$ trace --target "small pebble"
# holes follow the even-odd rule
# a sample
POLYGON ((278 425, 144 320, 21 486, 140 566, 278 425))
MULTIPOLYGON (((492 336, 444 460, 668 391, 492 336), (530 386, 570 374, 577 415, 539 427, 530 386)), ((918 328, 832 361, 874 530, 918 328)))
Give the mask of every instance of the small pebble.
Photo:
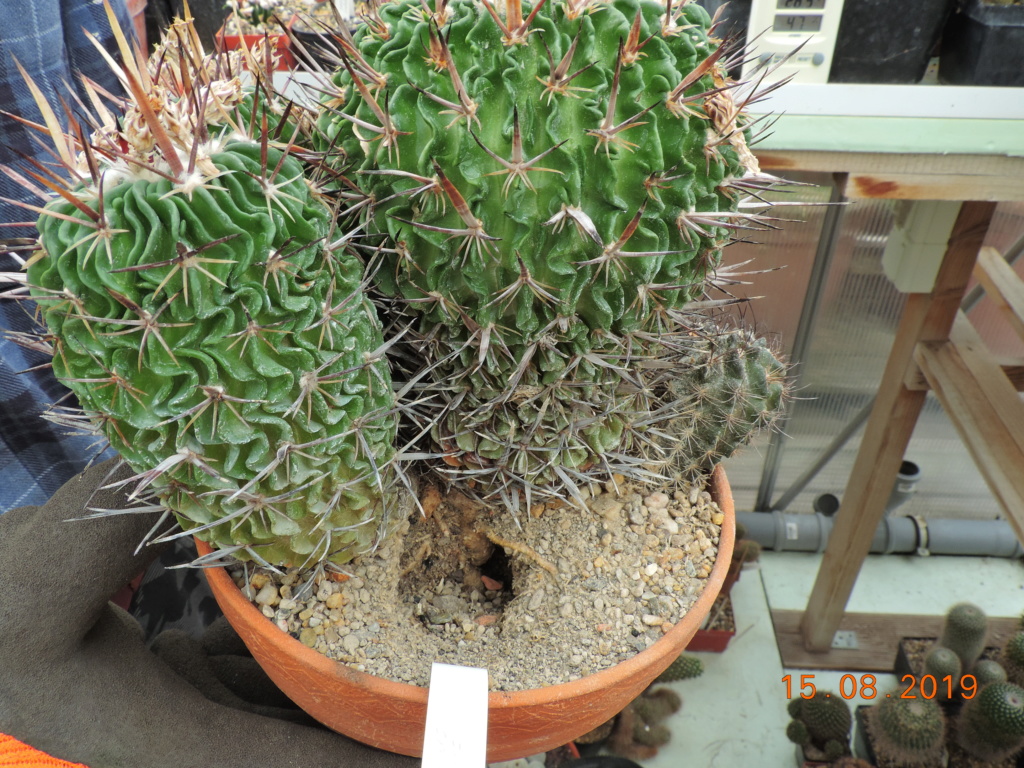
POLYGON ((264 583, 253 599, 256 604, 263 606, 271 606, 276 604, 279 600, 278 588, 273 583, 264 583))

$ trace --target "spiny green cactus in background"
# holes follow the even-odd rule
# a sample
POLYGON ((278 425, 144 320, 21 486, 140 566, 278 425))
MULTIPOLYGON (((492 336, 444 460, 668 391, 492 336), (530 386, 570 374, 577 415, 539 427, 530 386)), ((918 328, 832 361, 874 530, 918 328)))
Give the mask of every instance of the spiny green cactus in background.
POLYGON ((790 701, 787 706, 788 712, 793 719, 787 727, 787 738, 804 747, 813 746, 832 756, 828 759, 834 759, 849 752, 849 738, 852 725, 852 715, 848 706, 840 696, 828 691, 818 690, 811 699, 797 698, 790 701), (797 738, 803 738, 806 732, 806 741, 798 741, 797 738))
POLYGON ((971 699, 966 702, 958 718, 956 729, 957 743, 972 757, 995 763, 1013 756, 1024 747, 1024 688, 1011 683, 993 683, 983 688, 971 699))
POLYGON ((694 678, 700 676, 704 670, 703 663, 699 657, 689 654, 683 653, 676 659, 672 663, 654 682, 665 683, 694 678))
POLYGON ((134 61, 122 36, 123 76, 133 96, 120 122, 99 105, 96 128, 88 142, 80 125, 66 138, 44 102, 39 103, 71 180, 65 187, 29 171, 58 195, 39 212, 40 251, 28 268, 27 282, 48 327, 55 374, 74 391, 93 423, 136 472, 134 496, 155 494, 188 533, 198 535, 226 553, 280 566, 344 561, 374 546, 397 520, 386 505, 397 424, 381 326, 362 289, 362 263, 342 246, 345 233, 335 231, 332 208, 317 193, 291 146, 282 149, 267 129, 264 108, 242 120, 239 105, 261 101, 239 88, 237 60, 204 58, 189 23, 177 23, 150 62, 134 61))
POLYGON ((877 755, 892 764, 912 768, 931 765, 941 756, 945 742, 945 722, 941 708, 935 699, 915 698, 903 698, 897 690, 868 711, 868 723, 874 748, 877 755))
POLYGON ((698 4, 628 0, 552 0, 531 6, 508 0, 500 13, 490 2, 399 0, 374 6, 353 37, 339 32, 340 69, 321 100, 323 133, 345 162, 353 165, 368 200, 352 205, 365 215, 367 230, 394 239, 376 280, 414 320, 417 353, 425 362, 421 390, 446 407, 426 422, 450 476, 516 503, 519 490, 562 495, 614 471, 650 479, 650 466, 705 467, 712 453, 721 457, 770 419, 782 400, 783 367, 768 354, 729 354, 711 404, 669 387, 704 343, 685 310, 704 295, 732 231, 764 227, 762 192, 780 180, 761 172, 747 144, 745 102, 727 79, 727 54, 710 32, 711 20, 698 4), (659 437, 669 423, 701 422, 692 457, 668 448, 659 437), (754 394, 732 391, 739 380, 754 382, 754 394), (723 431, 705 435, 711 420, 726 420, 723 431))
POLYGON ((1009 638, 1002 650, 1000 658, 1007 675, 1008 680, 1018 685, 1024 685, 1024 631, 1019 631, 1009 638))
POLYGON ((962 670, 968 672, 984 650, 987 631, 987 617, 983 610, 973 603, 963 602, 952 606, 945 616, 939 644, 954 651, 960 659, 962 670))
POLYGON ((975 677, 977 686, 980 688, 992 683, 1001 682, 1005 682, 1009 679, 1005 668, 997 661, 990 659, 982 659, 975 663, 971 674, 975 677))
POLYGON ((929 650, 924 659, 922 675, 932 675, 937 682, 936 694, 939 699, 947 699, 950 687, 947 682, 943 682, 947 676, 951 679, 954 690, 959 683, 961 676, 961 662, 959 656, 949 648, 936 644, 929 650))

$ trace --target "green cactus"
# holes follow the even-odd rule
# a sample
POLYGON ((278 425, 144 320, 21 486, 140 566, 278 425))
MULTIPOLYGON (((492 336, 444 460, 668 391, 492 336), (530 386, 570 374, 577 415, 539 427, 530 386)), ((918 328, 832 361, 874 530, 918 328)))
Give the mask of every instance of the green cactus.
POLYGON ((813 738, 822 742, 832 739, 845 740, 848 736, 852 723, 852 717, 848 706, 842 698, 833 693, 818 691, 812 698, 805 700, 801 710, 800 717, 806 723, 813 738))
POLYGON ((1007 675, 1008 680, 1018 685, 1024 685, 1024 631, 1019 631, 1009 638, 1001 652, 1000 658, 1007 675))
MULTIPOLYGON (((38 225, 42 250, 28 269, 27 282, 42 311, 54 350, 53 371, 73 390, 96 426, 136 472, 134 495, 155 494, 185 530, 240 558, 287 566, 344 561, 376 545, 400 519, 390 509, 391 468, 397 424, 381 326, 362 289, 362 263, 339 244, 347 240, 335 228, 332 208, 318 194, 296 152, 280 148, 261 119, 239 120, 239 107, 248 97, 233 78, 215 79, 213 74, 237 71, 237 65, 204 59, 187 34, 171 34, 154 56, 149 73, 134 71, 132 99, 118 127, 110 117, 76 159, 66 148, 59 153, 75 176, 41 212, 38 225)), ((60 147, 75 146, 56 134, 60 147)))
POLYGON ((836 749, 828 745, 833 742, 839 745, 842 751, 837 756, 848 753, 849 736, 852 724, 852 716, 848 706, 842 698, 832 692, 817 690, 812 698, 797 698, 790 701, 787 706, 788 712, 793 719, 787 729, 787 736, 795 743, 805 746, 810 745, 822 750, 836 749), (805 738, 805 741, 797 741, 794 737, 805 738))
POLYGON ((915 698, 902 698, 897 690, 869 710, 868 723, 876 755, 893 764, 907 767, 932 765, 941 756, 945 743, 945 722, 941 708, 935 699, 915 698))
POLYGON ((958 744, 970 755, 978 759, 995 763, 1013 756, 1024 747, 1024 688, 1011 683, 993 683, 983 688, 971 699, 966 702, 958 718, 956 730, 958 744))
POLYGON ((961 662, 959 656, 949 648, 936 644, 929 651, 924 658, 922 675, 932 675, 936 682, 936 696, 941 699, 947 699, 951 687, 942 681, 948 676, 951 680, 953 689, 960 684, 961 672, 961 662))
POLYGON ((987 617, 982 609, 973 603, 965 602, 951 606, 945 617, 939 644, 954 651, 961 660, 961 667, 964 672, 968 672, 984 650, 987 631, 987 617))
POLYGON ((806 725, 801 720, 792 720, 787 724, 786 734, 788 739, 792 742, 800 746, 806 746, 811 744, 811 737, 806 725))
POLYGON ((682 653, 654 682, 665 683, 698 677, 702 674, 704 670, 703 663, 699 657, 690 654, 682 653))
POLYGON ((992 683, 1008 681, 1008 675, 1006 670, 1000 662, 990 659, 981 659, 973 666, 972 673, 976 680, 976 685, 980 688, 992 683))
MULTIPOLYGON (((746 143, 745 119, 728 86, 723 50, 709 32, 710 18, 697 3, 664 4, 645 0, 553 0, 530 7, 508 0, 503 14, 476 0, 438 0, 432 9, 419 0, 381 4, 341 48, 344 64, 335 77, 336 90, 322 96, 324 134, 343 159, 358 168, 367 231, 393 238, 377 282, 416 321, 416 353, 426 362, 421 387, 443 407, 429 428, 451 477, 483 484, 483 492, 516 500, 511 488, 564 494, 614 470, 640 477, 653 465, 668 469, 671 459, 687 470, 744 442, 748 430, 763 426, 780 403, 782 366, 766 355, 751 354, 743 378, 769 382, 741 408, 715 402, 728 427, 697 449, 699 456, 671 457, 653 436, 668 422, 689 422, 703 404, 669 386, 705 349, 684 309, 701 296, 733 229, 760 226, 758 191, 779 181, 761 172, 746 143)), ((732 378, 716 389, 716 400, 748 397, 731 391, 732 378)))

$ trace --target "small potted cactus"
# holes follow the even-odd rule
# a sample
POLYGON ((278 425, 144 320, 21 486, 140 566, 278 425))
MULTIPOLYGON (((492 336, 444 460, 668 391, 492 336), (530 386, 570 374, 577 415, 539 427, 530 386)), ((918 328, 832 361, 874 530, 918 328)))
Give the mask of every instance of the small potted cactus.
POLYGON ((904 698, 902 689, 898 688, 888 692, 877 705, 858 709, 858 719, 863 727, 858 731, 868 757, 876 766, 898 766, 902 768, 943 768, 948 758, 945 748, 947 731, 944 713, 935 699, 922 697, 904 698))
POLYGON ((797 746, 800 756, 799 765, 824 765, 850 754, 850 737, 853 719, 849 707, 841 697, 831 691, 819 690, 810 698, 797 697, 789 701, 787 709, 791 719, 786 728, 786 737, 797 746))
MULTIPOLYGON (((136 471, 131 496, 168 511, 182 529, 160 537, 196 536, 203 566, 243 560, 243 590, 255 565, 303 573, 303 583, 323 586, 389 544, 413 514, 465 545, 451 583, 477 577, 485 592, 499 592, 501 580, 476 570, 475 547, 539 566, 532 596, 546 578, 602 583, 602 563, 549 562, 535 549, 492 530, 496 515, 529 527, 538 506, 549 520, 599 519, 587 501, 602 492, 605 522, 639 542, 679 524, 664 509, 717 499, 721 510, 703 507, 708 535, 675 550, 704 589, 669 599, 643 587, 662 564, 653 543, 636 572, 639 606, 621 626, 639 637, 626 660, 577 680, 540 689, 491 692, 490 760, 513 758, 567 742, 620 710, 676 658, 712 605, 728 570, 734 534, 730 492, 719 462, 776 418, 786 395, 786 369, 763 340, 712 311, 733 301, 715 290, 723 248, 736 233, 771 226, 766 195, 780 180, 761 171, 751 151, 745 96, 727 76, 731 55, 700 6, 635 0, 544 0, 531 7, 509 0, 502 10, 477 0, 371 3, 357 33, 338 29, 337 70, 315 87, 322 100, 315 116, 269 91, 270 50, 204 59, 186 21, 175 25, 148 64, 123 47, 123 78, 132 93, 120 120, 97 100, 94 123, 63 134, 51 109, 43 110, 71 180, 61 185, 31 170, 27 176, 57 194, 39 213, 40 251, 29 263, 26 283, 42 308, 56 372, 75 390, 95 425, 136 471), (628 519, 615 495, 634 486, 647 488, 628 519), (415 489, 404 462, 415 461, 434 477, 415 489), (236 78, 243 64, 259 76, 248 90, 236 78), (472 516, 463 531, 438 510, 472 516), (439 503, 438 479, 451 492, 439 503)), ((421 748, 427 690, 341 665, 276 627, 218 567, 207 572, 223 609, 277 683, 316 718, 367 743, 413 754, 421 748), (403 729, 371 722, 381 709, 403 729)), ((397 577, 428 572, 438 555, 429 542, 388 571, 397 577)))
POLYGON ((963 754, 951 754, 950 767, 976 765, 978 760, 992 766, 1015 765, 1014 758, 1024 751, 1024 689, 1012 683, 1004 682, 991 684, 981 689, 976 696, 966 702, 957 719, 955 727, 955 744, 963 754))

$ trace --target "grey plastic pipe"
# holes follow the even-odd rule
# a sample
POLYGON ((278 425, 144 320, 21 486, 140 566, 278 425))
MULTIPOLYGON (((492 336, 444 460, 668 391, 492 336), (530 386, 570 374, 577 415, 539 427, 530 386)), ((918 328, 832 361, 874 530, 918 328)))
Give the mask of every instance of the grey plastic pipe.
MULTIPOLYGON (((874 535, 870 551, 876 553, 1010 557, 1021 557, 1024 552, 1011 526, 1004 520, 986 520, 938 519, 927 521, 920 517, 886 516, 881 521, 874 535)), ((767 512, 737 512, 737 521, 747 529, 747 535, 767 549, 786 551, 824 552, 833 524, 832 517, 819 511, 812 514, 788 514, 778 511, 767 512)))

